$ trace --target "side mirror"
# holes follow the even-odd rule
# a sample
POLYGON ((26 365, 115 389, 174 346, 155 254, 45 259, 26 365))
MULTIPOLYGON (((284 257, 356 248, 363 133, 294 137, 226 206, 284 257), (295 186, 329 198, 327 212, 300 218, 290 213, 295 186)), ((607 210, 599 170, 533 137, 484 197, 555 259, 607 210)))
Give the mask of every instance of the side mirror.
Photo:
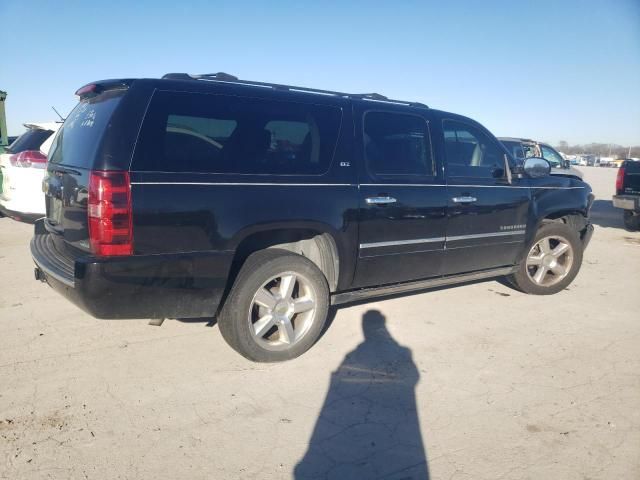
POLYGON ((524 170, 527 175, 532 178, 537 178, 544 177, 549 175, 551 170, 551 166, 549 162, 543 158, 537 157, 531 157, 527 158, 524 164, 524 170))
POLYGON ((563 165, 565 169, 567 169, 571 168, 571 162, 568 160, 563 160, 563 165))
POLYGON ((493 178, 503 178, 505 175, 505 169, 498 167, 496 167, 492 169, 491 173, 493 178))

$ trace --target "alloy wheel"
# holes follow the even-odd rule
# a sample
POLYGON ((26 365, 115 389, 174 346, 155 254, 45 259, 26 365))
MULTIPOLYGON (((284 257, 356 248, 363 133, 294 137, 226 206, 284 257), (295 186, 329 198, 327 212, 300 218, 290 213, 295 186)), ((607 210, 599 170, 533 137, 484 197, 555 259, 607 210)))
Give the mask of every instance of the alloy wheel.
POLYGON ((552 286, 563 280, 569 273, 573 264, 574 255, 572 247, 568 240, 561 236, 556 236, 543 237, 530 249, 526 261, 526 267, 528 276, 535 284, 546 287, 552 286))
POLYGON ((314 321, 316 310, 316 294, 313 289, 310 281, 298 273, 292 272, 283 272, 264 283, 254 295, 249 310, 248 319, 251 333, 255 341, 262 347, 269 350, 285 350, 297 343, 306 335, 314 321))

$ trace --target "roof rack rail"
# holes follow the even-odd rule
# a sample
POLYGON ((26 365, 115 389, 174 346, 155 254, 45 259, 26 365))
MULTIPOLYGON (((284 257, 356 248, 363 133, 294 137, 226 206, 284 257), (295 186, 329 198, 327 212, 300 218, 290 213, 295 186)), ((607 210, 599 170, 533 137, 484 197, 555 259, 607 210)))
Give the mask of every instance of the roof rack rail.
POLYGON ((429 108, 427 105, 419 102, 414 102, 399 100, 390 99, 383 95, 376 93, 367 93, 363 94, 350 94, 349 97, 352 98, 374 101, 384 102, 401 104, 414 107, 429 108))
POLYGON ((263 87, 272 89, 325 95, 338 96, 346 98, 393 103, 405 105, 414 107, 429 108, 428 106, 419 102, 411 102, 399 100, 393 100, 383 95, 376 93, 352 94, 342 92, 303 87, 291 86, 287 85, 247 80, 241 80, 237 77, 223 72, 203 74, 173 73, 169 73, 162 76, 162 79, 183 80, 199 80, 235 83, 242 85, 263 87))
POLYGON ((353 94, 349 97, 356 98, 373 100, 382 101, 386 101, 390 100, 386 96, 376 93, 366 93, 362 94, 353 94))
POLYGON ((219 73, 202 74, 192 75, 194 74, 180 73, 170 73, 163 75, 162 79, 190 80, 209 79, 213 80, 226 81, 238 81, 238 78, 232 75, 228 74, 224 72, 217 72, 219 73))

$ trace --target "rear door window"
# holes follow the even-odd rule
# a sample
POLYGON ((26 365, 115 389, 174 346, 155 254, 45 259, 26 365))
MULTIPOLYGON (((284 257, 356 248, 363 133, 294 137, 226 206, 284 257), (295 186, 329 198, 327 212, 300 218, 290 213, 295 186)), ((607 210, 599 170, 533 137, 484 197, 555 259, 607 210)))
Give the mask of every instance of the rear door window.
POLYGON ((48 161, 53 164, 59 164, 90 169, 93 165, 96 153, 113 112, 124 94, 123 90, 112 90, 92 98, 82 100, 73 110, 66 119, 62 127, 57 134, 49 151, 48 161))
POLYGON ((16 139, 6 150, 8 153, 12 153, 14 154, 29 150, 39 150, 41 145, 54 133, 52 130, 48 130, 36 128, 31 128, 16 139))
POLYGON ((429 138, 428 126, 425 119, 416 115, 374 111, 366 113, 364 119, 364 134, 363 139, 365 156, 369 172, 375 176, 382 177, 413 176, 434 176, 434 169, 429 138))
POLYGON ((133 169, 140 171, 298 175, 318 175, 327 171, 332 159, 340 127, 342 112, 338 107, 304 104, 284 101, 223 95, 160 91, 155 93, 145 119, 134 158, 133 169))

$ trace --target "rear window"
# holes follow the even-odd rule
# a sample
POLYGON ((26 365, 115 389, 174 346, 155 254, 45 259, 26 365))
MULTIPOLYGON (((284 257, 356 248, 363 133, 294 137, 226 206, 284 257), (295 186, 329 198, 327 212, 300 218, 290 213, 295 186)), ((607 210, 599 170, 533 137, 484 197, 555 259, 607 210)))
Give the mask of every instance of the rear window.
POLYGON ((17 138, 6 150, 9 153, 18 153, 29 150, 39 150, 41 145, 54 133, 52 130, 45 130, 37 128, 32 128, 17 138))
POLYGON ((97 150, 105 130, 113 113, 124 93, 121 89, 104 93, 93 98, 83 99, 68 116, 54 140, 49 152, 48 161, 52 163, 84 168, 92 168, 97 150))
POLYGON ((624 164, 625 170, 629 173, 640 173, 640 161, 635 161, 631 160, 631 161, 627 160, 624 164))
POLYGON ((155 93, 144 122, 133 163, 134 170, 143 171, 297 175, 318 175, 327 171, 331 162, 340 127, 342 111, 336 107, 305 104, 283 101, 222 95, 159 91, 155 93))

